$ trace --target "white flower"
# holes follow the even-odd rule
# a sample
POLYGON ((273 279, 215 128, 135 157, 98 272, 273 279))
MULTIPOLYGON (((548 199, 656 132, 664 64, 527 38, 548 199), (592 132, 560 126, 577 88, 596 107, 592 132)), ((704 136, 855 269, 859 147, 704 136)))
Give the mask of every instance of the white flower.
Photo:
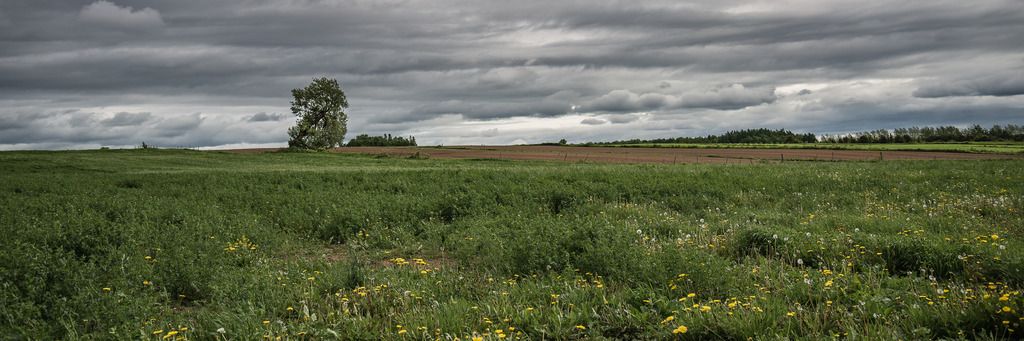
POLYGON ((800 258, 798 258, 797 261, 796 261, 798 265, 802 266, 804 263, 802 259, 800 258))
POLYGON ((221 334, 225 334, 226 332, 225 328, 221 327, 217 329, 216 332, 221 334))

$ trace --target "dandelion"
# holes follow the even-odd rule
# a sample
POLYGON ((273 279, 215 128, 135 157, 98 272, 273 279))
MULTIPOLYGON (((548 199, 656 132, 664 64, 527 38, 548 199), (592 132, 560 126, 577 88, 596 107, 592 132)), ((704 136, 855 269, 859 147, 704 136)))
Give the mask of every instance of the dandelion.
POLYGON ((671 332, 674 334, 685 334, 688 330, 688 328, 686 326, 682 325, 680 325, 671 332))
POLYGON ((172 330, 173 331, 169 331, 165 336, 164 334, 163 339, 167 339, 172 337, 177 334, 178 334, 178 331, 172 330))
POLYGON ((826 286, 824 287, 831 287, 833 285, 833 281, 831 280, 827 280, 824 285, 826 286))
POLYGON ((712 308, 709 306, 701 306, 700 309, 701 312, 707 312, 711 311, 712 308))
POLYGON ((661 324, 666 324, 674 320, 675 318, 675 317, 670 315, 661 321, 661 324))
POLYGON ((483 341, 483 337, 477 336, 475 336, 470 339, 473 341, 483 341))
POLYGON ((786 316, 789 317, 793 317, 797 314, 794 312, 790 311, 786 313, 786 316))
POLYGON ((1001 310, 1005 313, 1009 313, 1012 312, 1012 308, 1008 306, 1003 306, 1001 310))
POLYGON ((576 325, 575 327, 576 329, 581 331, 586 330, 586 327, 582 325, 576 325))
POLYGON ((106 293, 108 293, 112 291, 112 288, 107 287, 103 287, 105 288, 102 288, 102 291, 106 293))

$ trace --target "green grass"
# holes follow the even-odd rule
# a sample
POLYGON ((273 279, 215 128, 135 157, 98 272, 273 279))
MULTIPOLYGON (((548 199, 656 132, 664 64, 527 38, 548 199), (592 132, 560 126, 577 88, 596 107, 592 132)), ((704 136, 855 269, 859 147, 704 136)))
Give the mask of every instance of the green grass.
POLYGON ((981 153, 1003 153, 1007 154, 1024 153, 1024 143, 1016 142, 966 142, 964 143, 922 143, 888 144, 872 143, 854 144, 813 143, 805 144, 801 143, 785 144, 690 144, 686 143, 674 144, 623 144, 606 146, 627 147, 652 147, 675 148, 768 148, 791 149, 824 149, 847 150, 896 151, 935 151, 981 153))
POLYGON ((457 339, 579 339, 777 339, 919 339, 942 338, 987 339, 1021 338, 1024 276, 1024 160, 972 161, 812 162, 742 165, 623 165, 388 158, 324 153, 237 154, 163 150, 102 151, 0 153, 0 219, 5 235, 0 241, 0 336, 16 339, 457 339))

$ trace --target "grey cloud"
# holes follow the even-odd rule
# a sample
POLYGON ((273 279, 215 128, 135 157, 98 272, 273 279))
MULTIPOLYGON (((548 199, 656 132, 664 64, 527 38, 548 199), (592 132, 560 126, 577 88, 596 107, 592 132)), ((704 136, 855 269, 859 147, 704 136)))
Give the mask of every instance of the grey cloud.
POLYGON ((959 80, 954 81, 938 80, 926 83, 913 92, 914 97, 928 98, 950 97, 957 96, 1007 96, 1024 95, 1024 72, 1020 71, 1015 72, 1011 71, 1006 74, 1002 75, 983 77, 975 79, 959 80))
POLYGON ((607 121, 613 124, 621 124, 633 122, 639 120, 640 118, 639 116, 626 114, 627 115, 609 115, 604 117, 607 121))
POLYGON ((734 110, 776 101, 773 87, 748 88, 740 84, 735 84, 727 86, 717 87, 705 91, 676 94, 651 93, 637 94, 628 90, 614 90, 591 101, 577 110, 584 112, 633 112, 649 110, 668 110, 686 108, 703 108, 725 110, 734 110))
POLYGON ((131 7, 121 7, 109 1, 101 0, 88 5, 84 6, 79 13, 79 18, 83 23, 119 29, 138 30, 149 30, 162 27, 164 23, 163 19, 158 11, 148 7, 137 10, 131 7))
POLYGON ((260 112, 246 118, 245 120, 249 122, 260 122, 277 121, 281 121, 286 119, 290 116, 276 113, 268 114, 264 112, 260 112))
POLYGON ((151 120, 152 118, 152 114, 147 112, 145 113, 138 113, 118 112, 111 118, 100 121, 101 124, 106 126, 113 127, 136 126, 151 120))
POLYGON ((596 118, 585 118, 587 119, 583 119, 580 123, 586 125, 600 125, 608 123, 608 121, 602 119, 596 118))
POLYGON ((199 113, 193 113, 195 114, 166 118, 156 126, 158 131, 157 136, 164 138, 168 138, 181 136, 199 127, 203 122, 205 118, 199 113))

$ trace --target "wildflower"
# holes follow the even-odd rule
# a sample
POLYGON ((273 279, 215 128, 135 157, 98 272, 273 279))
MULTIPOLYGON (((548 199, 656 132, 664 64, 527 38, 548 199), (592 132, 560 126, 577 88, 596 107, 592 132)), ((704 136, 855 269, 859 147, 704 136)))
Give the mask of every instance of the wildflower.
POLYGON ((112 291, 112 289, 108 287, 104 287, 103 289, 102 287, 102 291, 106 293, 108 293, 112 291))
POLYGON ((1010 306, 1005 306, 1001 309, 1003 313, 1008 313, 1012 312, 1012 308, 1008 307, 1010 306))
POLYGON ((222 334, 226 333, 226 329, 222 327, 221 327, 217 329, 216 332, 222 334))
POLYGON ((473 341, 483 341, 483 337, 477 336, 475 336, 470 339, 473 341))
POLYGON ((707 312, 711 311, 712 308, 709 306, 701 306, 700 309, 701 312, 707 312))
POLYGON ((270 321, 268 320, 264 320, 263 319, 262 324, 266 325, 270 324, 270 321))
POLYGON ((688 328, 686 326, 680 325, 671 332, 674 334, 683 334, 687 332, 688 330, 688 328))
POLYGON ((152 282, 148 280, 144 280, 142 284, 145 286, 149 286, 152 285, 152 282))
POLYGON ((178 334, 178 331, 172 330, 167 333, 167 334, 163 336, 163 339, 167 339, 172 337, 177 334, 178 334))
POLYGON ((666 324, 674 320, 675 318, 675 317, 670 315, 661 321, 661 324, 666 324))
POLYGON ((786 316, 791 317, 793 317, 797 314, 794 312, 790 311, 786 313, 786 316))
POLYGON ((581 331, 586 330, 586 327, 582 325, 576 325, 575 327, 576 329, 581 331))
POLYGON ((156 330, 151 333, 154 335, 158 335, 163 333, 165 331, 161 329, 162 330, 156 330))
POLYGON ((831 280, 827 280, 824 285, 826 286, 824 287, 831 287, 833 285, 833 281, 831 280))

